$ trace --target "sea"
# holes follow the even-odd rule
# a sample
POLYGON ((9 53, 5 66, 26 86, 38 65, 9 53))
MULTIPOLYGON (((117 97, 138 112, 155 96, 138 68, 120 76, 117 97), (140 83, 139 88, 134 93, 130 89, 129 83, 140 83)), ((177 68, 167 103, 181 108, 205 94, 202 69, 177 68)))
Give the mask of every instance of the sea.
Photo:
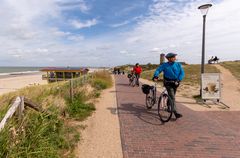
POLYGON ((40 72, 38 71, 42 68, 40 67, 1 67, 0 65, 0 76, 11 75, 18 75, 22 74, 35 73, 40 72))

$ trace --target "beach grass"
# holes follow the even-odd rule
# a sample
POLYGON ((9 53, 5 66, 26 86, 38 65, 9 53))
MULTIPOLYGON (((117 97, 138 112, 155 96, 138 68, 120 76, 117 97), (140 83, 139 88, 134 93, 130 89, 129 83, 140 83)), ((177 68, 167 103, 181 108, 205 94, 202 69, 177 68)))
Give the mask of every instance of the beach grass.
MULTIPOLYGON (((187 85, 193 86, 196 85, 200 85, 200 79, 201 69, 201 65, 197 64, 192 64, 190 65, 184 65, 183 68, 185 72, 185 76, 183 80, 182 84, 187 85)), ((204 66, 205 68, 205 73, 218 73, 220 72, 215 66, 211 65, 206 65, 204 66)))
POLYGON ((229 61, 225 62, 221 62, 220 65, 228 69, 238 80, 239 82, 240 80, 240 61, 229 61))
POLYGON ((40 107, 44 109, 45 112, 39 112, 28 108, 24 112, 24 117, 20 122, 14 117, 8 121, 7 125, 0 133, 0 157, 18 157, 22 158, 29 157, 47 157, 51 158, 60 157, 74 157, 73 151, 76 144, 81 139, 79 132, 78 133, 79 126, 70 123, 68 122, 83 120, 90 116, 95 109, 93 100, 101 95, 101 90, 110 87, 112 84, 112 78, 108 72, 102 71, 104 72, 98 72, 94 74, 94 78, 90 78, 84 82, 79 79, 73 80, 73 89, 74 95, 73 100, 70 99, 69 90, 70 87, 69 82, 63 82, 53 83, 46 85, 42 85, 27 87, 15 92, 10 93, 0 96, 0 115, 1 119, 5 114, 9 106, 14 100, 15 96, 25 96, 40 107))
MULTIPOLYGON (((183 65, 184 73, 185 71, 185 76, 183 80, 182 84, 192 86, 201 84, 200 83, 200 67, 201 65, 196 64, 192 64, 190 65, 183 65)), ((148 70, 143 72, 141 76, 142 78, 146 79, 151 80, 155 71, 155 69, 153 70, 148 70)), ((211 65, 205 65, 205 72, 208 73, 218 73, 219 71, 218 69, 211 65)), ((163 79, 163 74, 161 73, 159 77, 161 79, 163 79)))

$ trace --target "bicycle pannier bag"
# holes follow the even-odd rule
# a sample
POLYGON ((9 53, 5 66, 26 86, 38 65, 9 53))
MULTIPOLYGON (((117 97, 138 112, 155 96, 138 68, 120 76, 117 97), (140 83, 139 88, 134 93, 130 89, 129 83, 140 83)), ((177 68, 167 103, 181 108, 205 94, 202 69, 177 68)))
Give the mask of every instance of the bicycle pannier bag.
POLYGON ((142 92, 145 94, 149 94, 150 92, 151 86, 146 84, 143 84, 142 87, 142 92))

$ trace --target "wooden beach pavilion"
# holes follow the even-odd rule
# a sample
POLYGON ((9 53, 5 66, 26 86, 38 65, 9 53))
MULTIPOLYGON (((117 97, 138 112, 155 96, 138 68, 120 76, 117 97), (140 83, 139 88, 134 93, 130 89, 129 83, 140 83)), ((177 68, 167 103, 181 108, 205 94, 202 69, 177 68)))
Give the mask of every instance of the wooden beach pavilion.
POLYGON ((40 71, 48 73, 44 75, 42 77, 43 80, 47 80, 48 82, 52 82, 63 81, 79 77, 88 73, 89 69, 85 68, 75 67, 48 67, 46 68, 42 68, 40 71))

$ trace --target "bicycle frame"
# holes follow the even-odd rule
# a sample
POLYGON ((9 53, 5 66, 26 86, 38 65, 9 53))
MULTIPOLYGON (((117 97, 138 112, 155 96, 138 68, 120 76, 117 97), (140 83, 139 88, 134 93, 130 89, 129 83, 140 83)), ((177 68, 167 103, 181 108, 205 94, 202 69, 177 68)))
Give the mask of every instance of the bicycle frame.
POLYGON ((136 77, 135 74, 131 74, 133 75, 129 78, 129 82, 132 83, 136 77))
POLYGON ((159 97, 157 97, 157 82, 154 82, 154 89, 153 90, 154 96, 153 96, 156 103, 159 98, 160 97, 164 94, 168 94, 166 89, 164 86, 164 89, 161 93, 159 97))
POLYGON ((158 114, 162 122, 167 122, 171 119, 173 111, 172 110, 172 104, 173 106, 171 99, 168 94, 167 91, 166 87, 165 86, 163 90, 160 94, 158 98, 157 95, 157 82, 155 82, 153 86, 154 87, 150 89, 150 94, 146 94, 146 105, 147 109, 151 109, 157 102, 158 106, 158 114), (168 115, 166 118, 165 114, 162 114, 162 112, 167 112, 167 116, 168 115))

